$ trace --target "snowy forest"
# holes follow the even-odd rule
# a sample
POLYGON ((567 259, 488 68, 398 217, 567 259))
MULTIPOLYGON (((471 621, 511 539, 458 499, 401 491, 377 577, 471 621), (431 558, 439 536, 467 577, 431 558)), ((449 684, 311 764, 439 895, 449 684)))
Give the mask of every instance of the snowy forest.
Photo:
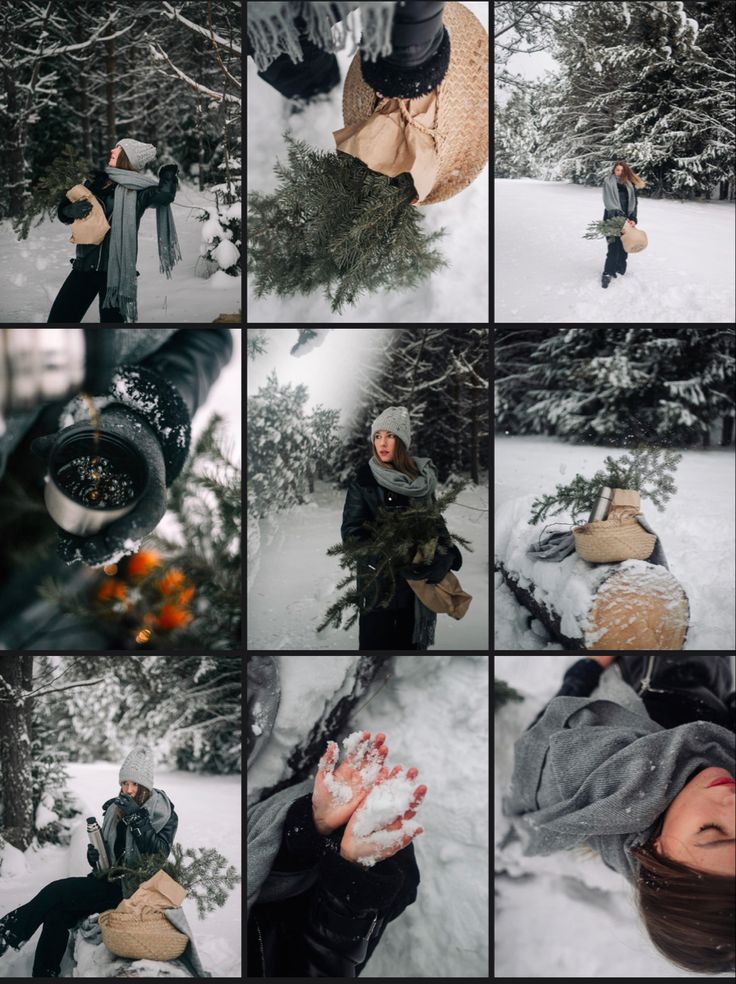
MULTIPOLYGON (((172 206, 184 261, 174 272, 174 289, 158 276, 157 258, 154 289, 140 264, 141 288, 148 306, 145 321, 213 321, 222 311, 237 315, 240 304, 241 96, 241 0, 185 0, 176 4, 85 0, 72 4, 20 0, 2 5, 0 16, 0 245, 8 283, 3 286, 0 316, 5 321, 44 321, 63 274, 68 273, 68 228, 57 220, 57 204, 66 191, 105 165, 118 140, 128 138, 155 146, 156 160, 149 167, 155 176, 163 165, 178 166, 178 192, 172 206)), ((148 251, 142 246, 138 263, 147 266, 148 251)), ((142 231, 152 220, 150 214, 143 220, 142 231)))
POLYGON ((736 51, 736 8, 732 2, 686 0, 579 2, 511 2, 494 3, 495 71, 494 119, 495 323, 586 323, 635 324, 732 323, 736 315, 736 296, 734 292, 736 173, 734 70, 736 51))
POLYGON ((736 492, 734 488, 735 333, 733 328, 665 329, 500 329, 495 329, 495 483, 496 649, 733 649, 736 640, 734 594, 736 492))
POLYGON ((535 3, 504 2, 495 4, 496 81, 501 97, 495 104, 495 177, 565 179, 584 185, 599 183, 601 162, 623 158, 648 182, 648 196, 657 197, 734 199, 736 195, 734 164, 734 73, 736 8, 730 2, 617 2, 535 3), (519 59, 509 64, 513 55, 552 50, 560 71, 533 82, 518 74, 519 59))
POLYGON ((338 597, 339 568, 324 552, 340 539, 340 519, 348 485, 370 454, 370 423, 388 406, 406 406, 411 418, 411 454, 429 455, 444 489, 459 479, 466 485, 448 511, 448 525, 472 541, 472 552, 464 553, 460 581, 473 577, 477 594, 466 619, 448 627, 447 642, 469 626, 467 643, 459 648, 484 648, 487 631, 482 594, 487 583, 485 556, 489 454, 488 353, 489 329, 328 329, 248 329, 249 352, 247 430, 248 478, 248 645, 255 648, 355 648, 345 631, 314 632, 323 612, 338 597), (313 581, 307 588, 299 576, 308 567, 313 581), (274 620, 272 613, 286 607, 287 620, 274 620))
MULTIPOLYGON (((102 804, 119 793, 118 771, 132 747, 142 744, 152 751, 154 788, 165 790, 177 812, 180 827, 166 871, 188 890, 184 906, 203 966, 216 977, 240 977, 240 882, 241 658, 235 655, 205 656, 87 656, 1 655, 0 660, 0 918, 25 903, 52 880, 88 875, 86 818, 92 816, 102 823, 102 804)), ((75 933, 62 965, 62 976, 192 976, 183 962, 173 965, 150 961, 121 960, 103 947, 92 945, 86 935, 75 933)), ((37 934, 18 950, 0 947, 0 977, 29 978, 37 934)))

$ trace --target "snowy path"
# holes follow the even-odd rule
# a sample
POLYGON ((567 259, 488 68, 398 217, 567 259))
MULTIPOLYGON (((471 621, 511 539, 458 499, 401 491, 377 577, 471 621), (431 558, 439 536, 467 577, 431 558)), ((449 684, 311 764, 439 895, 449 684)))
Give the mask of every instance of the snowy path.
POLYGON ((565 183, 495 179, 495 323, 636 324, 732 323, 736 315, 734 295, 734 203, 683 203, 639 197, 638 225, 647 232, 649 248, 628 258, 627 273, 602 290, 600 279, 606 255, 606 241, 582 239, 589 222, 603 218, 601 189, 565 183))
MULTIPOLYGON (((69 788, 78 799, 82 814, 76 818, 69 847, 47 845, 36 851, 29 850, 25 856, 13 851, 13 871, 6 875, 5 864, 0 884, 0 916, 26 902, 48 883, 61 878, 86 876, 90 870, 86 860, 87 839, 85 817, 94 815, 101 821, 101 804, 118 792, 117 782, 119 763, 96 762, 87 764, 73 763, 66 766, 70 776, 69 788)), ((241 780, 239 776, 211 776, 156 769, 155 784, 169 795, 180 819, 176 839, 183 848, 215 847, 238 871, 242 872, 241 847, 241 780)), ((200 920, 194 903, 186 899, 183 908, 194 933, 203 964, 216 977, 241 978, 241 922, 240 885, 229 893, 225 906, 200 920)), ((0 977, 30 978, 35 947, 40 935, 40 928, 32 939, 18 952, 10 950, 0 960, 0 977)), ((68 975, 71 969, 62 964, 62 972, 68 975)))
MULTIPOLYGON (((311 502, 260 521, 261 543, 258 572, 247 595, 247 613, 248 648, 256 650, 358 650, 358 622, 347 631, 329 627, 317 634, 316 629, 328 607, 343 593, 335 590, 342 574, 336 559, 326 556, 326 549, 339 541, 345 493, 317 481, 311 502)), ((466 616, 458 622, 444 615, 438 616, 435 648, 453 650, 488 650, 488 494, 485 486, 469 486, 457 499, 473 508, 466 509, 456 503, 447 510, 448 528, 471 541, 474 553, 463 551, 463 567, 457 574, 462 587, 474 597, 466 616)))
MULTIPOLYGON (((646 499, 642 500, 643 512, 661 538, 670 569, 684 587, 691 605, 691 621, 684 649, 700 650, 733 650, 736 646, 736 630, 734 606, 734 455, 733 449, 686 450, 675 474, 676 493, 661 514, 646 499)), ((505 437, 497 435, 495 443, 495 502, 497 508, 512 498, 554 490, 556 484, 570 482, 577 472, 591 477, 608 455, 619 456, 624 450, 563 443, 553 438, 533 437, 505 437)), ((496 624, 495 648, 499 649, 551 651, 561 647, 536 635, 527 625, 528 613, 513 597, 496 573, 496 624)), ((565 520, 565 514, 549 518, 565 520)))
MULTIPOLYGON (((213 206, 214 197, 192 185, 181 183, 172 211, 183 258, 174 268, 171 281, 159 272, 155 209, 144 212, 139 231, 138 277, 138 308, 140 321, 156 323, 210 323, 221 313, 237 312, 241 307, 241 278, 226 277, 226 286, 215 286, 223 281, 217 277, 204 280, 194 275, 194 266, 199 254, 202 225, 196 218, 201 212, 177 206, 213 206)), ((8 221, 0 222, 0 320, 4 323, 46 323, 53 301, 71 269, 69 261, 75 254, 75 246, 69 242, 70 228, 59 221, 44 220, 38 227, 32 227, 27 240, 18 242, 8 221)), ((83 319, 82 324, 99 323, 99 305, 96 299, 83 319)))

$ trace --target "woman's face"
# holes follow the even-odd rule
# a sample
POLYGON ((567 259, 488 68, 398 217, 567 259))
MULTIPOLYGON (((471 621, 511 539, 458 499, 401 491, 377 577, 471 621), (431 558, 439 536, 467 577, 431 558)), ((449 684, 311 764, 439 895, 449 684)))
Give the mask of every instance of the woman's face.
POLYGON ((374 437, 374 444, 377 456, 381 462, 386 463, 393 462, 396 444, 396 438, 391 432, 385 431, 378 431, 374 437))
POLYGON ((686 784, 669 806, 661 833, 655 842, 655 848, 671 859, 708 873, 736 875, 736 781, 727 770, 711 766, 700 772, 686 784), (712 785, 715 781, 729 779, 728 783, 712 785))
POLYGON ((623 175, 623 168, 621 164, 615 166, 614 172, 615 176, 619 177, 623 175))
POLYGON ((110 154, 109 163, 108 161, 109 166, 115 167, 118 158, 121 152, 121 149, 118 145, 111 150, 110 154))
POLYGON ((134 798, 137 793, 139 788, 137 784, 131 781, 126 781, 121 784, 121 792, 126 793, 134 798))

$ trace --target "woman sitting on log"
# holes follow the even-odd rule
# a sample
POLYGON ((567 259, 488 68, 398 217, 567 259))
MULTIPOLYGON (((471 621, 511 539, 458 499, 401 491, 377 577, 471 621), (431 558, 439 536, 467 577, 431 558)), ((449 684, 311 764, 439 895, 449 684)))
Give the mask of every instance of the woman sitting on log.
MULTIPOLYGON (((51 882, 28 903, 6 914, 0 921, 0 958, 9 946, 19 949, 43 925, 36 949, 33 967, 33 978, 58 977, 68 941, 68 931, 79 921, 92 914, 116 908, 123 899, 122 881, 97 877, 94 872, 86 877, 70 877, 51 882)), ((125 760, 119 772, 120 794, 103 804, 102 836, 110 864, 128 864, 145 854, 169 854, 178 827, 178 817, 166 793, 153 787, 153 752, 148 748, 136 745, 125 760)), ((89 843, 87 850, 88 863, 94 868, 100 860, 99 852, 89 843)))
POLYGON ((585 843, 598 852, 606 865, 621 874, 635 886, 638 910, 653 944, 666 958, 687 971, 710 976, 733 971, 736 957, 734 882, 736 873, 735 820, 736 703, 729 655, 628 655, 594 656, 577 661, 566 672, 561 689, 516 742, 514 771, 503 809, 523 841, 525 855, 547 855, 585 843), (600 676, 617 659, 617 666, 600 676))

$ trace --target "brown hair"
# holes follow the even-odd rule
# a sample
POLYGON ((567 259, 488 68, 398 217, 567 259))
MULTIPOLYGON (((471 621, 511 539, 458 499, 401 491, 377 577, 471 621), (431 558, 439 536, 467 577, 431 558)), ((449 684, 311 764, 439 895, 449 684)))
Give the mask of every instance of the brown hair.
POLYGON ((733 971, 736 958, 736 945, 734 941, 734 919, 736 915, 735 880, 733 876, 698 871, 657 852, 654 846, 656 832, 648 843, 631 851, 632 856, 639 861, 639 874, 636 888, 638 909, 651 941, 660 953, 677 966, 688 971, 710 976, 733 971))
POLYGON ((615 168, 620 165, 623 169, 623 178, 632 183, 635 188, 640 189, 645 187, 646 182, 637 175, 635 173, 625 162, 619 160, 615 162, 611 173, 615 175, 615 168))
POLYGON ((418 477, 420 473, 418 468, 414 460, 409 454, 402 440, 395 434, 395 444, 393 457, 393 461, 389 463, 382 462, 375 450, 375 441, 372 437, 370 444, 373 457, 381 467, 394 469, 401 472, 411 479, 418 477))
MULTIPOLYGON (((132 166, 123 148, 120 148, 120 153, 117 159, 115 166, 118 169, 126 169, 137 173, 137 169, 132 166)), ((109 178, 103 187, 106 188, 110 187, 114 182, 109 178)))

